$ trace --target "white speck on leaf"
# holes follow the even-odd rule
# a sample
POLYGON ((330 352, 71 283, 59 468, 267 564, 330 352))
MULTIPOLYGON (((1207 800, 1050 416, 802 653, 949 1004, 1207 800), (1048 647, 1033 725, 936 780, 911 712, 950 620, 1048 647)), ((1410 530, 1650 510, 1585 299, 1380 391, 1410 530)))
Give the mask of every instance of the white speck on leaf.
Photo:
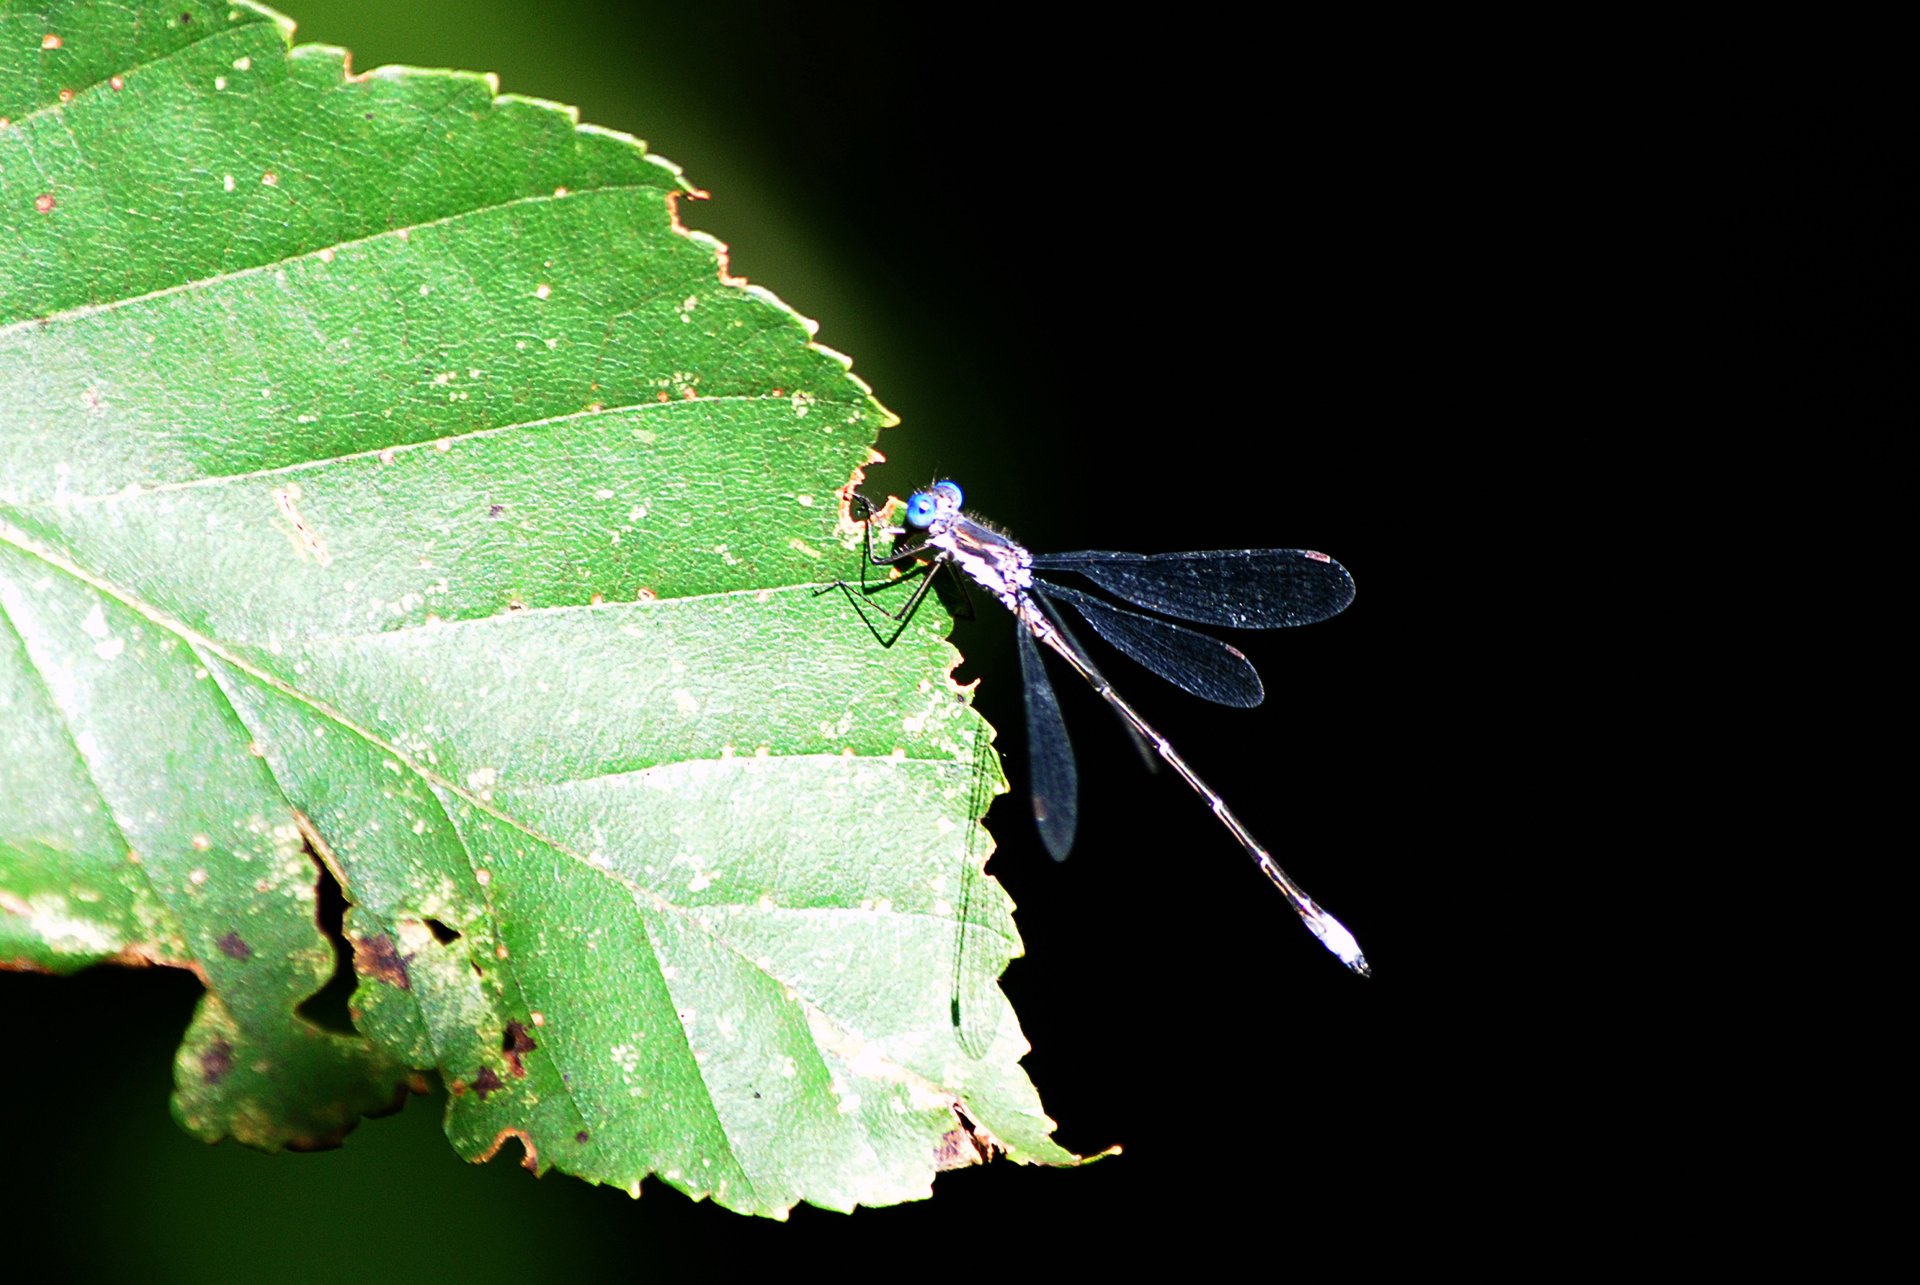
POLYGON ((28 920, 28 931, 56 954, 105 954, 114 944, 106 930, 87 920, 73 917, 69 912, 65 898, 52 894, 37 894, 26 899, 24 912, 9 905, 9 912, 22 915, 28 920))

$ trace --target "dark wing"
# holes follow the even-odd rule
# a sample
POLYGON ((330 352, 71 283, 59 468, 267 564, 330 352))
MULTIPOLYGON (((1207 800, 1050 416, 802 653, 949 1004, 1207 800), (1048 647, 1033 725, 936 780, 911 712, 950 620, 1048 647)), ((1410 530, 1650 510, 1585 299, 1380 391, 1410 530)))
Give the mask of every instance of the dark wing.
POLYGON ((1245 708, 1260 704, 1264 694, 1259 675, 1243 653, 1220 640, 1180 625, 1121 609, 1092 596, 1048 582, 1045 594, 1071 604, 1107 642, 1157 675, 1195 695, 1222 704, 1245 708))
POLYGON ((1080 574, 1122 599, 1161 613, 1194 622, 1245 628, 1268 628, 1312 623, 1336 615, 1354 599, 1354 581, 1342 566, 1325 555, 1307 550, 1268 549, 1197 552, 1150 555, 1097 551, 1033 556, 1033 568, 1080 574))
POLYGON ((1031 633, 1023 624, 1017 631, 1028 728, 1029 779, 1034 813, 1044 844, 1055 860, 1063 860, 1071 849, 1077 821, 1077 778, 1071 747, 1055 694, 1048 680, 1031 633))

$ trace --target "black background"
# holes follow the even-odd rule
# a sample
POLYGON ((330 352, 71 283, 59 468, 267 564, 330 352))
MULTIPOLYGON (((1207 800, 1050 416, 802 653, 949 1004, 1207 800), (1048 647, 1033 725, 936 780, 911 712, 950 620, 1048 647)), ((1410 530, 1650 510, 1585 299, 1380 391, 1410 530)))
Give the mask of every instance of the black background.
POLYGON ((465 22, 422 4, 395 16, 319 2, 300 9, 301 37, 351 45, 361 68, 389 61, 499 69, 504 88, 581 104, 583 119, 638 133, 714 195, 681 214, 733 245, 732 267, 809 314, 903 422, 883 435, 870 490, 903 494, 937 476, 961 480, 971 504, 1038 550, 1306 546, 1330 552, 1355 575, 1359 597, 1341 618, 1303 630, 1234 636, 1263 672, 1270 697, 1254 712, 1211 709, 1114 658, 1108 672, 1368 950, 1376 977, 1359 981, 1326 955, 1177 777, 1148 774, 1110 714, 1069 673, 1054 671, 1081 765, 1082 817, 1072 860, 1048 860, 1020 803, 1025 753, 1011 622, 990 603, 955 633, 1015 786, 992 810, 993 872, 1013 894, 1028 952, 1004 980, 1036 1050, 1025 1060, 1067 1147, 1125 1153, 1077 1172, 992 1166, 942 1176, 930 1202, 845 1216, 800 1207, 786 1226, 729 1215, 650 1182, 641 1201, 555 1174, 537 1183, 506 1160, 469 1170, 437 1138, 437 1097, 360 1128, 336 1154, 270 1157, 192 1143, 165 1118, 171 1056, 198 990, 184 975, 98 971, 76 979, 0 976, 17 1043, 6 1065, 11 1147, 62 1226, 99 1220, 65 1246, 75 1273, 189 1280, 217 1270, 275 1272, 279 1279, 739 1269, 760 1264, 972 1275, 1003 1262, 1114 1271, 1138 1251, 1175 1252, 1196 1268, 1247 1253, 1269 1268, 1403 1263, 1417 1210, 1472 1205, 1479 1182, 1453 1140, 1473 1133, 1454 1088, 1485 1056, 1460 1053, 1485 981, 1457 975, 1441 951, 1476 899, 1475 798, 1449 793, 1439 777, 1499 793, 1473 765, 1487 751, 1455 658, 1486 646, 1479 605, 1500 574, 1497 551, 1460 549, 1444 524, 1486 405, 1481 232, 1517 216, 1478 185, 1477 87, 1418 40, 1308 20, 1254 28, 1198 8, 1047 23, 1035 8, 894 10, 710 1, 673 9, 565 3, 465 22))

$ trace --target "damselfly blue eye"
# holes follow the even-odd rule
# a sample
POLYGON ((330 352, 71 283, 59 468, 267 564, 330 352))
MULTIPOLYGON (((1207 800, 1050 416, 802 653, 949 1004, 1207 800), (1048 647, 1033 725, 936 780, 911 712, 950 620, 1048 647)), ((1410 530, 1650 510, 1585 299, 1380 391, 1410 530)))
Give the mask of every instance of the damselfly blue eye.
POLYGON ((956 511, 964 505, 964 499, 962 491, 958 484, 950 480, 945 480, 935 483, 931 490, 940 493, 949 498, 952 506, 956 511))
POLYGON ((915 528, 925 528, 934 520, 938 510, 938 502, 932 490, 914 493, 907 502, 906 515, 908 523, 915 528))

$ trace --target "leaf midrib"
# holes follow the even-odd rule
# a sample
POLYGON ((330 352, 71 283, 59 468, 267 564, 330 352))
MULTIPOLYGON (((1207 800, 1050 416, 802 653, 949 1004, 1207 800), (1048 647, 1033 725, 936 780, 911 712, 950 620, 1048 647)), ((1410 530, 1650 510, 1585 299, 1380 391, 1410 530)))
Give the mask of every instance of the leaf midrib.
MULTIPOLYGON (((0 539, 19 551, 117 601, 197 651, 202 648, 255 681, 299 703, 404 765, 442 800, 441 789, 464 801, 468 806, 610 880, 635 902, 643 896, 657 911, 670 914, 754 971, 761 973, 794 995, 795 1001, 829 1027, 869 1045, 878 1042, 835 1019, 829 1011, 807 996, 799 984, 768 971, 705 921, 699 912, 707 907, 686 907, 548 836, 451 780, 441 777, 386 740, 313 697, 131 595, 1 524, 0 539)), ((944 1100, 952 1100, 953 1094, 914 1070, 887 1058, 883 1062, 904 1081, 915 1083, 944 1100)), ((721 1118, 716 1096, 697 1060, 693 1062, 717 1121, 721 1118)), ((795 585, 726 592, 730 594, 810 591, 817 586, 795 585)), ((723 1121, 722 1132, 744 1178, 746 1169, 723 1121)), ((824 1070, 826 1053, 817 1040, 808 1040, 824 1070)), ((691 1038, 675 1011, 675 1018, 691 1051, 691 1038)), ((459 843, 471 866, 473 853, 462 837, 459 843)), ((508 970, 517 989, 519 981, 510 956, 508 970)), ((572 1109, 584 1119, 584 1111, 576 1100, 572 1109)), ((285 798, 284 787, 275 774, 275 785, 285 798)), ((461 827, 452 825, 452 833, 459 839, 461 827)))

